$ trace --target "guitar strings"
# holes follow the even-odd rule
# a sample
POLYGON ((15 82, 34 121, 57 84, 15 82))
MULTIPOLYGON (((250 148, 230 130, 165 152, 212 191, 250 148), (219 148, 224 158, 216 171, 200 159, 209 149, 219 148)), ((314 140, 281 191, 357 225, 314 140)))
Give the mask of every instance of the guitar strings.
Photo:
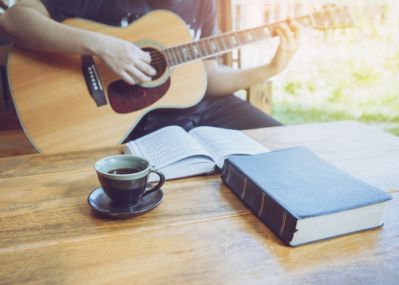
MULTIPOLYGON (((171 58, 167 54, 160 51, 150 51, 151 60, 150 64, 152 65, 159 66, 163 66, 163 64, 168 62, 167 58, 171 58)), ((186 60, 184 60, 182 56, 181 53, 176 53, 173 51, 169 51, 173 53, 172 56, 172 60, 173 58, 173 57, 177 59, 177 62, 180 63, 186 62, 186 60), (181 61, 181 57, 183 60, 184 61, 181 61)), ((201 55, 201 56, 197 58, 193 58, 190 60, 194 60, 206 57, 201 55)), ((274 24, 275 23, 267 25, 270 27, 274 25, 274 24)), ((258 28, 255 29, 259 29, 259 26, 258 28)), ((209 54, 205 55, 208 56, 209 54)))
MULTIPOLYGON (((162 63, 167 63, 167 57, 169 57, 165 54, 161 54, 160 56, 159 52, 157 52, 151 53, 150 51, 151 60, 150 64, 153 65, 157 65, 157 64, 162 66, 164 64, 162 63)), ((178 59, 178 62, 186 62, 179 59, 183 56, 175 54, 174 55, 176 56, 174 57, 178 59)), ((201 56, 201 57, 190 59, 193 60, 199 59, 204 57, 206 56, 201 56)))
POLYGON ((160 54, 160 52, 155 52, 151 53, 150 51, 151 61, 150 63, 153 64, 162 63, 167 61, 167 55, 163 54, 160 54))
MULTIPOLYGON (((313 17, 316 15, 323 15, 322 12, 328 12, 332 13, 336 11, 339 14, 340 9, 334 6, 328 7, 332 5, 328 5, 324 8, 319 11, 315 11, 307 15, 303 15, 297 16, 294 19, 301 23, 305 25, 309 25, 308 21, 312 24, 313 17)), ((171 58, 165 53, 165 54, 159 51, 150 51, 151 59, 152 59, 151 64, 155 65, 160 64, 167 63, 167 58, 171 58)), ((279 24, 292 20, 293 19, 287 19, 273 23, 269 23, 265 25, 251 29, 246 30, 247 32, 253 30, 255 31, 259 29, 263 29, 266 27, 270 29, 279 24)), ((180 63, 180 58, 184 59, 180 53, 175 54, 172 50, 172 60, 174 56, 180 63)), ((221 38, 229 34, 230 33, 226 33, 226 34, 218 36, 221 38)), ((231 32, 238 34, 246 31, 241 31, 239 32, 231 32)), ((205 41, 208 39, 204 39, 201 41, 205 41)), ((202 56, 198 58, 202 58, 204 56, 200 55, 202 56)))

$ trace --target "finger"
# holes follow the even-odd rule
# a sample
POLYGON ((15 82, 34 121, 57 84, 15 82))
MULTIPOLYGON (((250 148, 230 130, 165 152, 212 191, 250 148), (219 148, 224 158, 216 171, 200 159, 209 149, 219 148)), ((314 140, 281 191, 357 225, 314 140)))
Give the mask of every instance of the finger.
POLYGON ((288 25, 288 24, 283 23, 279 25, 279 27, 283 33, 286 40, 289 46, 291 46, 295 44, 294 39, 293 33, 288 25))
POLYGON ((152 59, 151 60, 151 56, 149 52, 146 52, 140 49, 139 55, 142 60, 147 63, 150 63, 152 59))
POLYGON ((151 57, 150 53, 143 50, 137 46, 133 44, 132 43, 133 50, 133 54, 134 54, 139 58, 145 62, 148 63, 152 62, 151 61, 151 57))
POLYGON ((141 71, 145 73, 146 75, 150 76, 154 76, 156 75, 156 71, 152 66, 147 63, 143 61, 140 60, 135 63, 135 64, 140 70, 141 71))
POLYGON ((280 39, 280 47, 284 47, 284 48, 288 46, 288 42, 287 37, 283 30, 281 28, 277 27, 276 29, 275 27, 275 32, 280 39))
POLYGON ((298 22, 294 20, 290 20, 289 22, 289 26, 292 31, 293 31, 294 35, 294 39, 297 41, 301 39, 303 28, 303 26, 298 23, 298 22))
POLYGON ((131 65, 126 71, 127 73, 137 81, 140 82, 148 82, 152 80, 151 77, 150 77, 145 74, 135 66, 131 65))
POLYGON ((123 80, 124 81, 129 84, 132 85, 134 85, 138 83, 138 81, 131 77, 128 73, 123 71, 119 74, 123 80))

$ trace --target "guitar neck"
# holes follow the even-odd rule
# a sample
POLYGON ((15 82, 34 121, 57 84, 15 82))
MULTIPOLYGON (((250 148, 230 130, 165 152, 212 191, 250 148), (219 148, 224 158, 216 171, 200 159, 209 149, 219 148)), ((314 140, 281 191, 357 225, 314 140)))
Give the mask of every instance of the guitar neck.
MULTIPOLYGON (((209 58, 226 52, 231 50, 272 36, 271 30, 277 25, 289 21, 280 21, 258 27, 235 32, 230 32, 215 36, 205 38, 197 41, 168 48, 163 50, 165 56, 168 64, 171 67, 179 65, 196 60, 209 58)), ((294 19, 303 26, 308 26, 320 29, 339 28, 346 28, 352 25, 352 19, 350 18, 348 9, 345 7, 340 10, 337 18, 334 15, 336 8, 328 10, 320 11, 311 14, 300 16, 294 19)))
MULTIPOLYGON (((265 25, 258 27, 235 32, 230 32, 215 36, 205 38, 201 40, 181 45, 168 48, 163 51, 166 57, 169 66, 175 66, 199 59, 204 59, 212 57, 242 46, 253 43, 260 40, 272 37, 271 31, 274 26, 285 21, 282 22, 265 25)), ((300 17, 295 19, 303 25, 309 26, 313 22, 311 15, 300 17)))

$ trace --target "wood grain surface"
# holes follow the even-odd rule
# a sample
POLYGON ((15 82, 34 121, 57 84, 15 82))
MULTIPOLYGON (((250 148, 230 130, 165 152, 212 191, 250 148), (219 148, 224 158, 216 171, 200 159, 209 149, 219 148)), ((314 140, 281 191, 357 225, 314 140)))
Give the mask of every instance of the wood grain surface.
POLYGON ((285 246, 224 186, 218 176, 205 176, 169 181, 164 186, 165 199, 158 207, 142 215, 123 220, 95 217, 86 201, 87 195, 99 184, 92 164, 99 158, 120 152, 122 147, 118 147, 71 153, 46 155, 39 154, 5 158, 0 160, 0 284, 362 284, 397 284, 399 274, 399 175, 393 176, 398 172, 399 139, 358 123, 342 122, 255 130, 247 131, 251 136, 272 149, 276 149, 296 145, 306 146, 340 167, 393 194, 394 199, 389 205, 385 216, 383 228, 346 236, 295 248, 285 246))
MULTIPOLYGON (((21 129, 13 129, 9 130, 0 130, 0 157, 5 157, 19 155, 28 154, 32 154, 37 153, 24 133, 21 129)), ((2 122, 2 118, 0 118, 0 122, 2 122)))

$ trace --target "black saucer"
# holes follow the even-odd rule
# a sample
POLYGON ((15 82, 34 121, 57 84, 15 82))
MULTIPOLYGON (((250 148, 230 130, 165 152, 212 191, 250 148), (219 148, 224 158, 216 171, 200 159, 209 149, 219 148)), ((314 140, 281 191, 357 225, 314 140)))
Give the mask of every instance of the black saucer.
POLYGON ((163 198, 163 193, 161 189, 158 190, 143 197, 141 201, 136 204, 132 206, 124 206, 122 207, 111 205, 111 200, 105 193, 101 187, 99 187, 92 191, 87 200, 92 209, 97 213, 106 216, 110 217, 123 218, 128 218, 145 212, 157 206, 162 202, 163 198))

